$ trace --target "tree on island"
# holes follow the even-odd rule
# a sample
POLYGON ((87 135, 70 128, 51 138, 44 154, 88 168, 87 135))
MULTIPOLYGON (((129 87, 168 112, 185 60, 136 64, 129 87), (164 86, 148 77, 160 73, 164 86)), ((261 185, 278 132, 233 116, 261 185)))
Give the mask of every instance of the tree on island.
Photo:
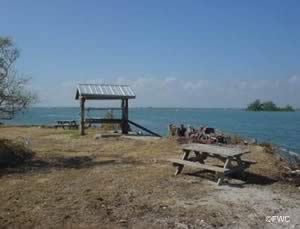
POLYGON ((19 50, 15 46, 11 38, 4 37, 0 37, 0 119, 12 119, 17 112, 25 109, 37 100, 37 97, 31 92, 26 89, 26 85, 30 79, 22 77, 19 77, 14 68, 15 63, 19 56, 19 50))
POLYGON ((267 101, 261 104, 261 106, 263 111, 278 111, 281 109, 279 108, 271 101, 267 101))
POLYGON ((282 108, 278 107, 274 102, 270 101, 266 101, 262 103, 259 99, 258 99, 251 103, 250 103, 246 109, 248 111, 295 111, 293 107, 290 105, 285 106, 287 107, 282 108))
POLYGON ((245 110, 250 111, 261 111, 262 109, 261 105, 261 101, 258 99, 248 105, 247 109, 245 110))

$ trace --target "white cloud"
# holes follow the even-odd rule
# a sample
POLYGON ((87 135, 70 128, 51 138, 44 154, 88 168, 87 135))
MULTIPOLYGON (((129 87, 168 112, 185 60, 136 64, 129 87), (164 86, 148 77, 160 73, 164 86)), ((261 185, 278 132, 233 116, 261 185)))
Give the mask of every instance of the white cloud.
MULTIPOLYGON (((258 98, 262 100, 272 100, 279 105, 291 104, 300 108, 300 77, 296 75, 289 78, 280 80, 200 80, 187 80, 172 78, 157 79, 155 78, 138 78, 134 79, 124 78, 118 78, 107 81, 100 79, 95 79, 83 81, 70 81, 64 82, 60 85, 51 87, 51 85, 44 86, 40 84, 36 87, 42 101, 40 105, 51 106, 77 106, 79 103, 74 100, 76 87, 78 83, 88 82, 89 83, 114 83, 131 85, 138 97, 130 103, 134 106, 151 106, 168 107, 172 106, 181 107, 243 107, 254 99, 258 98)), ((104 104, 110 104, 108 101, 104 104)))
POLYGON ((288 82, 293 84, 294 83, 299 83, 300 81, 300 77, 298 75, 294 75, 288 79, 288 82))

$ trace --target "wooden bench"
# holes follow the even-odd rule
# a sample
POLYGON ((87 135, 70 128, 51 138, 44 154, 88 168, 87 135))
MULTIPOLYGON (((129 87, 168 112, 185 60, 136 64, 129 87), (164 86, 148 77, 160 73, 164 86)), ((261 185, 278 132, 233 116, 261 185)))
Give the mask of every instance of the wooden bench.
MULTIPOLYGON (((181 165, 185 165, 193 167, 202 168, 200 169, 208 170, 220 173, 226 173, 224 172, 229 171, 229 169, 215 166, 212 165, 202 164, 198 162, 194 162, 186 160, 176 159, 169 159, 167 160, 171 162, 176 166, 181 165)), ((176 173, 175 175, 177 175, 176 173)))

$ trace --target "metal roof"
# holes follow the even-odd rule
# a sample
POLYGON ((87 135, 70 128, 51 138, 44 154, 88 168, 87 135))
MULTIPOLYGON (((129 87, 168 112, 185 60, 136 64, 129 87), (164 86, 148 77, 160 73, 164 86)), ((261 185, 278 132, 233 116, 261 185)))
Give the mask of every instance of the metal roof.
POLYGON ((135 95, 133 91, 130 86, 126 85, 121 85, 101 84, 79 84, 77 88, 76 94, 76 98, 74 99, 79 99, 80 96, 84 97, 87 99, 97 99, 101 100, 106 99, 131 99, 135 98, 135 95))

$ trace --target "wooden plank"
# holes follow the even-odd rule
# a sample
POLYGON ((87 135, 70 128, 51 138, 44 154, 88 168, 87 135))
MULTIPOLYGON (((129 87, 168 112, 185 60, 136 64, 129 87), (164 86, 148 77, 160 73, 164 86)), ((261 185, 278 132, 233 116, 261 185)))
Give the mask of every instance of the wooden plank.
POLYGON ((196 162, 192 162, 187 160, 173 159, 169 159, 167 160, 175 164, 191 166, 191 167, 195 167, 207 170, 214 171, 219 173, 223 173, 227 171, 229 171, 230 170, 226 168, 222 168, 215 166, 204 164, 203 164, 196 162))
POLYGON ((246 147, 234 146, 236 147, 227 147, 214 145, 193 143, 194 144, 186 144, 182 145, 182 149, 185 150, 200 152, 206 152, 212 154, 219 155, 225 157, 233 157, 242 155, 250 152, 248 148, 246 147))
POLYGON ((121 123, 122 121, 122 119, 109 119, 101 118, 103 119, 99 118, 100 119, 96 118, 89 118, 85 119, 85 122, 88 123, 99 123, 97 124, 106 123, 121 123))
POLYGON ((241 158, 241 161, 245 163, 252 164, 256 164, 257 162, 258 161, 247 159, 245 159, 241 158))

